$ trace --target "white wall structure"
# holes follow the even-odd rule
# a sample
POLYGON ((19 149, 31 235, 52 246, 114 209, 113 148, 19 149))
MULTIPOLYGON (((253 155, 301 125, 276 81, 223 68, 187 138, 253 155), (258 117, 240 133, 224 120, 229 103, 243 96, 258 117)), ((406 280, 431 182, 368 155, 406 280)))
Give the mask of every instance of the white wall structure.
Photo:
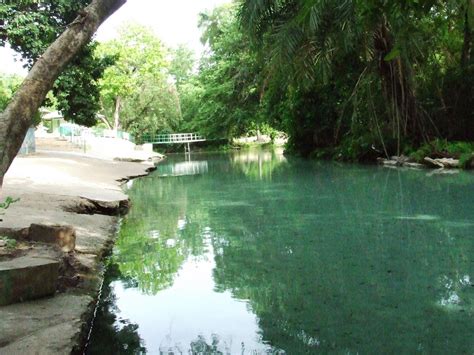
POLYGON ((36 152, 35 129, 35 128, 31 127, 28 131, 19 153, 20 155, 24 155, 31 154, 36 152))

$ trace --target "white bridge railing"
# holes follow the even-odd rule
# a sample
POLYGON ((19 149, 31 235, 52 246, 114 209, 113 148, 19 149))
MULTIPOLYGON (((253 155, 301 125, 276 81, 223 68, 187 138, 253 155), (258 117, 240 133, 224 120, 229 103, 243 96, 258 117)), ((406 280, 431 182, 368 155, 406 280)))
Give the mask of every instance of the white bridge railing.
POLYGON ((143 139, 146 143, 160 144, 188 143, 206 141, 206 139, 200 135, 195 133, 177 133, 175 134, 159 134, 152 136, 144 136, 143 139))

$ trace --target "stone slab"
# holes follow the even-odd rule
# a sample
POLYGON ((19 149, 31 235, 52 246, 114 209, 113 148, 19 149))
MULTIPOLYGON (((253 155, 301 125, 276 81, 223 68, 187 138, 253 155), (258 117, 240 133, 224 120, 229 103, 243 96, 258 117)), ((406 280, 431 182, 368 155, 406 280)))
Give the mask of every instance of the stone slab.
POLYGON ((87 325, 88 318, 84 316, 84 312, 94 306, 93 298, 85 295, 59 294, 53 297, 0 307, 0 355, 7 354, 70 354, 80 342, 81 332, 87 325))
POLYGON ((9 304, 31 300, 53 295, 56 291, 57 282, 59 274, 59 262, 54 260, 42 258, 34 258, 26 256, 27 257, 21 257, 0 263, 0 306, 4 306, 9 304))
POLYGON ((76 234, 75 230, 72 226, 62 225, 53 225, 31 224, 28 237, 31 241, 40 242, 57 245, 63 252, 69 252, 75 250, 76 238, 76 234))

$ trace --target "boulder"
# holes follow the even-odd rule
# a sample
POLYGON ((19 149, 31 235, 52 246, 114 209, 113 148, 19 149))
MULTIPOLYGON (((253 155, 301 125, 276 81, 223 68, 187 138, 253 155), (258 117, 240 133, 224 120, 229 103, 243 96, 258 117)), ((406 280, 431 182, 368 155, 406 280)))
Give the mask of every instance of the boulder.
POLYGON ((449 168, 447 169, 455 168, 459 168, 459 160, 450 158, 443 158, 433 159, 429 157, 424 157, 424 162, 430 166, 436 168, 442 168, 440 169, 449 168))
POLYGON ((56 292, 56 287, 59 274, 59 262, 54 260, 44 258, 22 257, 6 261, 0 263, 0 306, 36 299, 52 295, 56 292))

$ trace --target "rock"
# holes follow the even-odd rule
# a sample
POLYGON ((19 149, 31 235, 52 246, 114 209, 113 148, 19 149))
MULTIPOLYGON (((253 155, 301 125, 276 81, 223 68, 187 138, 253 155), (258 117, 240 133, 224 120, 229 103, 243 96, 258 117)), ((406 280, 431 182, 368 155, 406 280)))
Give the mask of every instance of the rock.
POLYGON ((63 252, 69 252, 75 250, 76 236, 75 230, 72 226, 56 225, 51 225, 31 224, 28 237, 31 241, 40 242, 51 244, 55 244, 60 247, 63 252))
POLYGON ((379 158, 377 159, 378 163, 386 166, 393 167, 399 167, 399 166, 412 168, 421 169, 419 168, 424 168, 424 165, 415 162, 409 161, 411 160, 407 157, 402 155, 401 157, 394 156, 389 159, 379 158))
POLYGON ((404 164, 404 163, 409 161, 409 157, 402 155, 398 156, 393 156, 392 155, 391 160, 393 160, 399 163, 400 164, 404 164))
POLYGON ((22 257, 3 262, 0 262, 0 306, 4 306, 9 304, 31 300, 53 295, 56 291, 56 287, 59 274, 59 262, 50 259, 26 257, 22 257))
POLYGON ((377 159, 377 160, 379 164, 390 166, 397 166, 398 164, 399 163, 395 160, 391 160, 380 158, 377 159))
POLYGON ((425 157, 424 160, 429 166, 437 168, 459 168, 459 160, 450 158, 445 158, 433 159, 429 157, 425 157))
POLYGON ((405 166, 411 168, 422 169, 426 167, 422 164, 414 162, 405 162, 403 166, 405 166))
POLYGON ((72 205, 63 207, 65 211, 70 212, 81 214, 100 214, 110 216, 122 216, 128 213, 130 206, 130 200, 127 199, 114 201, 99 201, 85 198, 81 198, 81 200, 72 205))
POLYGON ((116 157, 113 159, 114 161, 123 162, 142 163, 147 161, 149 159, 147 158, 143 158, 125 157, 116 157))
POLYGON ((5 240, 0 239, 0 248, 6 247, 7 243, 5 240))

